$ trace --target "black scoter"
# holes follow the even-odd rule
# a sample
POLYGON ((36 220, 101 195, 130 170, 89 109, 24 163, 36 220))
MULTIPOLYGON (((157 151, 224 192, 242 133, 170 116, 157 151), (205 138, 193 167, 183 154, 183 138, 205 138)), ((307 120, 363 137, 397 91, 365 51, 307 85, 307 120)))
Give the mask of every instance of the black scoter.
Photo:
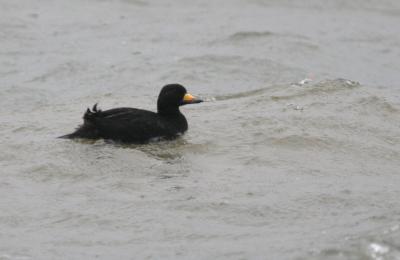
POLYGON ((188 128, 187 120, 184 115, 180 112, 179 107, 188 104, 200 103, 202 100, 198 99, 187 93, 186 89, 182 85, 176 84, 169 84, 162 88, 158 97, 157 106, 157 113, 140 109, 123 107, 102 111, 95 104, 92 109, 88 108, 83 117, 84 123, 76 129, 76 131, 70 134, 59 137, 72 139, 76 138, 97 139, 103 138, 128 143, 145 143, 153 139, 161 138, 166 139, 172 139, 184 133, 188 128))

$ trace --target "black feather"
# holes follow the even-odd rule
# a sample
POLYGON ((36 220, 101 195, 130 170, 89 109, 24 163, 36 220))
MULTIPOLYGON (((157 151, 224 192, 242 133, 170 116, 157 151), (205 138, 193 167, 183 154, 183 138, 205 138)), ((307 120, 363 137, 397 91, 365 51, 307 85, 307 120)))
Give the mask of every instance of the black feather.
MULTIPOLYGON (((157 103, 158 109, 157 113, 145 110, 130 108, 118 108, 102 111, 97 108, 97 102, 90 111, 89 107, 83 116, 84 122, 74 133, 60 137, 63 138, 83 138, 96 139, 101 138, 133 143, 143 143, 158 137, 170 139, 176 137, 185 132, 188 128, 187 121, 183 114, 179 111, 179 107, 182 103, 183 98, 186 93, 186 89, 182 86, 178 84, 171 84, 163 87, 159 95, 157 103)), ((197 103, 202 101, 197 100, 192 103, 197 103)))

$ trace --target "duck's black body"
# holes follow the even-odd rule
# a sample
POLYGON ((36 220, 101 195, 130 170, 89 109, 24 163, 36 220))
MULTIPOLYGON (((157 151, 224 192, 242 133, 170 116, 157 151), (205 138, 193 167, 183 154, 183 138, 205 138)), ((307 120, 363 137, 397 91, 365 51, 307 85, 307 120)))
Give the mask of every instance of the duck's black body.
POLYGON ((184 133, 188 128, 187 120, 179 110, 179 106, 186 104, 203 102, 201 100, 195 99, 190 95, 186 93, 186 89, 180 85, 176 84, 173 84, 164 86, 161 91, 157 103, 158 109, 158 113, 134 108, 116 108, 104 111, 98 110, 96 104, 92 109, 88 109, 83 117, 84 123, 74 133, 67 135, 61 137, 66 138, 78 138, 97 139, 101 138, 130 143, 145 143, 155 138, 172 139, 184 133))

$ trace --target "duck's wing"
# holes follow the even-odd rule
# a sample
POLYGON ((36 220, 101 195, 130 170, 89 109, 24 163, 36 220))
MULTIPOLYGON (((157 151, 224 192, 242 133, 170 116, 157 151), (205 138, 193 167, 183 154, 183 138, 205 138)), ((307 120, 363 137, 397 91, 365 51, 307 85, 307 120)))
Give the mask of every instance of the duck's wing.
POLYGON ((96 139, 100 138, 111 139, 125 142, 140 143, 144 143, 153 138, 160 137, 171 138, 176 136, 177 132, 176 125, 179 125, 179 123, 168 121, 162 118, 156 113, 150 111, 132 108, 123 107, 102 111, 95 106, 93 108, 87 110, 83 117, 84 121, 84 124, 78 127, 73 133, 59 137, 62 138, 81 138, 96 139))
POLYGON ((94 125, 101 137, 108 139, 120 140, 126 142, 145 142, 152 138, 166 136, 170 135, 169 130, 160 118, 158 114, 150 111, 132 108, 116 108, 114 109, 97 112, 89 116, 89 118, 85 118, 85 125, 87 122, 94 125))
POLYGON ((143 111, 152 113, 153 112, 134 108, 124 107, 111 109, 103 111, 97 108, 97 103, 91 108, 93 109, 88 108, 83 117, 84 121, 85 120, 93 118, 101 118, 117 116, 121 114, 125 114, 131 112, 135 113, 136 112, 143 111))

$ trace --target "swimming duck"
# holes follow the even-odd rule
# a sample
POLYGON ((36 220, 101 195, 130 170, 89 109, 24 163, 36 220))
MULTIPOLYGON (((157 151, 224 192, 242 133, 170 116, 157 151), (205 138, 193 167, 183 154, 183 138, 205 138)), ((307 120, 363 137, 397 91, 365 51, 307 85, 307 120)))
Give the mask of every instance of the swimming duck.
POLYGON ((103 111, 97 108, 97 104, 94 105, 92 109, 88 108, 83 117, 84 123, 77 128, 75 132, 59 137, 72 139, 76 138, 97 139, 101 138, 130 143, 145 143, 153 139, 173 139, 187 131, 188 127, 187 121, 184 115, 180 112, 179 107, 183 105, 204 102, 200 99, 198 99, 187 93, 186 89, 182 85, 176 84, 168 84, 162 88, 158 97, 157 106, 157 113, 150 111, 134 108, 123 107, 103 111))

